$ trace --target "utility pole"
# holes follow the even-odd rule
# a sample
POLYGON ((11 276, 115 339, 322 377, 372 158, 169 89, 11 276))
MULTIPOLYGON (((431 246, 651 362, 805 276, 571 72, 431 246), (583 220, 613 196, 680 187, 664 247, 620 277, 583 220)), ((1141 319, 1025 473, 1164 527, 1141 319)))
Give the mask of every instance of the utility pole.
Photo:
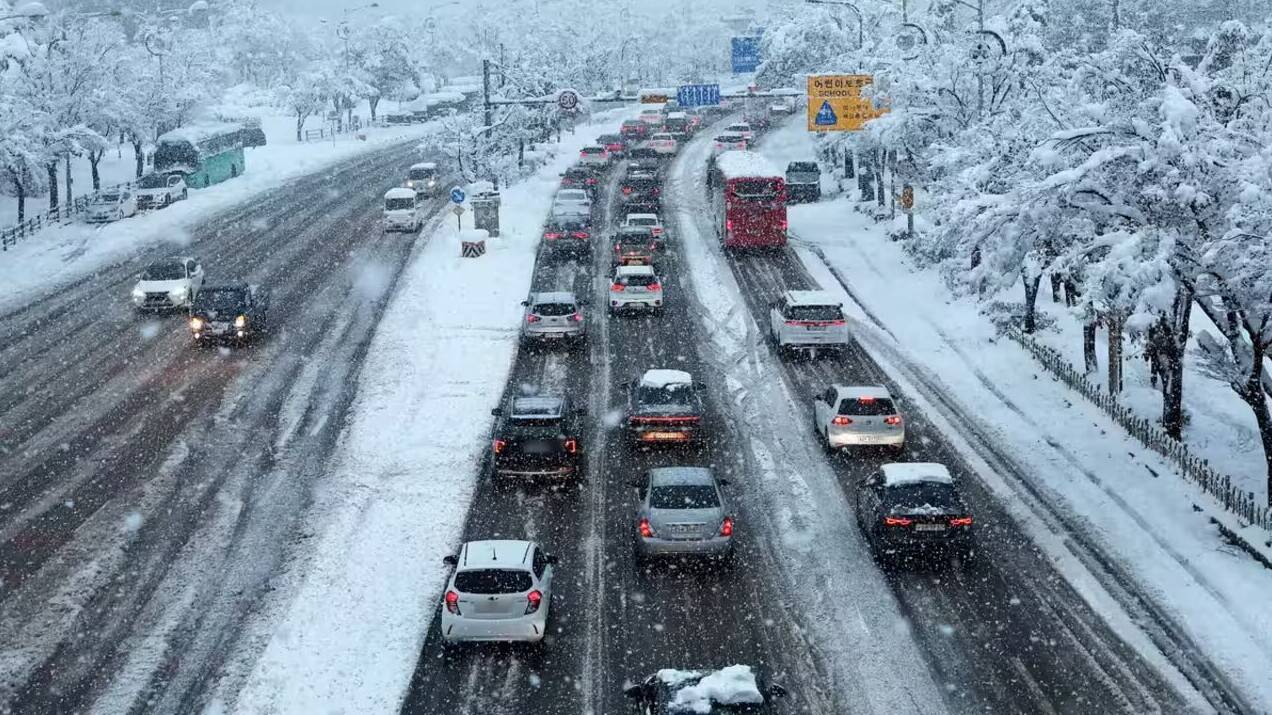
POLYGON ((483 93, 484 115, 484 126, 488 128, 493 124, 492 115, 492 106, 490 98, 490 61, 487 59, 483 59, 482 71, 483 73, 483 93))
MULTIPOLYGON (((983 118, 984 112, 984 68, 985 58, 982 57, 980 63, 977 74, 978 86, 978 119, 983 118)), ((984 18, 984 4, 985 0, 977 0, 978 30, 978 42, 983 43, 985 35, 984 18)))

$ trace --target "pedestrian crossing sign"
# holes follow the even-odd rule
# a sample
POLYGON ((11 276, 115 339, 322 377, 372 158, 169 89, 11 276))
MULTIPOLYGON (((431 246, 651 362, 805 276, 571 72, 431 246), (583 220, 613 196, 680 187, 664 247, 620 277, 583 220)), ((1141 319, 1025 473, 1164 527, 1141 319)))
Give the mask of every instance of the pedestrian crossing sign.
POLYGON ((874 83, 872 75, 810 75, 807 79, 808 130, 817 132, 834 131, 856 131, 862 129, 866 122, 883 115, 887 110, 875 108, 874 99, 862 95, 862 89, 874 83))

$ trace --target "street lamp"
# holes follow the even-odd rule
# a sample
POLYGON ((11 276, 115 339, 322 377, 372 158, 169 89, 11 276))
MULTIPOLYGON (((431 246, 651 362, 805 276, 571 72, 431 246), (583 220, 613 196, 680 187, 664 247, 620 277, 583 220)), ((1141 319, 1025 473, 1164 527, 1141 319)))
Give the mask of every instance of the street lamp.
POLYGON ((809 4, 820 4, 846 7, 852 10, 857 16, 859 26, 858 39, 858 49, 864 48, 864 21, 863 16, 859 8, 855 5, 844 0, 804 0, 809 4))

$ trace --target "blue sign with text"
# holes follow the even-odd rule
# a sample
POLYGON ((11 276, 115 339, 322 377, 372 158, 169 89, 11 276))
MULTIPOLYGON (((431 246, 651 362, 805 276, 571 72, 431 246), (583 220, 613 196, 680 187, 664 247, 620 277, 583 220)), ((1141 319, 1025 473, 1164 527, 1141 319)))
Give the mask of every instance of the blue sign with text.
POLYGON ((701 84, 697 85, 681 85, 677 91, 677 102, 680 107, 714 106, 720 104, 720 89, 718 84, 701 84))
POLYGON ((756 71, 761 61, 760 36, 743 36, 741 37, 733 37, 731 43, 731 63, 733 73, 747 73, 756 71))

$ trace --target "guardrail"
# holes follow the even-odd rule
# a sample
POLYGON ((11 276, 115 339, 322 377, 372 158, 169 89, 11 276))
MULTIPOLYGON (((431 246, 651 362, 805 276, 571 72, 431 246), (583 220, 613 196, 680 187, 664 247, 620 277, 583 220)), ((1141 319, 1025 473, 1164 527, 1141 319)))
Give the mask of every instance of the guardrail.
MULTIPOLYGON (((16 225, 0 229, 0 251, 7 251, 9 247, 50 225, 66 223, 85 210, 93 194, 87 194, 76 197, 54 209, 29 218, 16 225)), ((115 189, 132 188, 132 181, 105 187, 94 193, 99 193, 115 189)))
POLYGON ((1003 333, 1020 345, 1054 376, 1101 409, 1146 447, 1160 454, 1177 466, 1185 478, 1201 487, 1206 493, 1216 498, 1225 509, 1245 522, 1272 531, 1272 506, 1260 504, 1253 494, 1234 486, 1232 478, 1212 468, 1207 461, 1192 454, 1186 444, 1173 438, 1148 419, 1135 414, 1131 409, 1119 403, 1116 397, 1104 391, 1054 349, 1021 332, 1018 328, 1008 326, 1003 329, 1003 333))

